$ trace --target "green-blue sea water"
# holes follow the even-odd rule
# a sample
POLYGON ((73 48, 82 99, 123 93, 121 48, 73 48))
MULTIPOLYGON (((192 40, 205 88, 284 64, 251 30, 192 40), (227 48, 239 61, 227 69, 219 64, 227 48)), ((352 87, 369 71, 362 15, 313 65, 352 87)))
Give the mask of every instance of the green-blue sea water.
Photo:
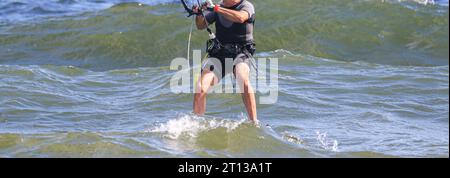
MULTIPOLYGON (((169 70, 171 59, 186 56, 188 35, 191 22, 178 0, 147 0, 143 1, 61 0, 24 1, 0 0, 0 157, 445 157, 449 158, 449 16, 448 1, 402 0, 250 0, 256 7, 257 20, 255 30, 257 49, 256 57, 279 58, 279 101, 270 105, 258 105, 258 112, 261 123, 259 127, 248 122, 240 96, 233 94, 209 94, 206 117, 191 116, 193 94, 172 94, 169 81, 176 71, 169 70)), ((203 31, 193 31, 192 49, 203 49, 208 34, 203 31)))

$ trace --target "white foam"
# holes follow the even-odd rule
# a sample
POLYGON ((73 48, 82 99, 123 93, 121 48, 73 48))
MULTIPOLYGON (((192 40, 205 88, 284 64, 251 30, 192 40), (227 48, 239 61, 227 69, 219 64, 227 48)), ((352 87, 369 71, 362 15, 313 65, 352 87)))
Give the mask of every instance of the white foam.
POLYGON ((220 119, 207 119, 200 117, 186 115, 179 118, 171 120, 165 123, 161 124, 155 128, 152 129, 148 132, 157 133, 162 133, 166 136, 171 139, 177 139, 182 136, 186 136, 192 138, 196 138, 199 133, 219 128, 226 128, 227 132, 231 132, 241 125, 245 120, 236 121, 220 119))
POLYGON ((435 5, 448 6, 449 2, 448 0, 384 0, 381 2, 407 2, 409 1, 424 5, 435 5))
POLYGON ((327 138, 327 134, 326 132, 322 133, 320 131, 316 131, 317 136, 317 140, 322 148, 326 150, 333 151, 333 152, 337 152, 338 150, 338 141, 327 138))

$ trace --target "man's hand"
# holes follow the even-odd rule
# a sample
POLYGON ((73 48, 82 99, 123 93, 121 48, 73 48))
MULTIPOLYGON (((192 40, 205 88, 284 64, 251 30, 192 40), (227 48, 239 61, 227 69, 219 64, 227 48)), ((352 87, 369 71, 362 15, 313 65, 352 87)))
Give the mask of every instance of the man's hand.
POLYGON ((207 2, 206 2, 202 4, 200 9, 198 5, 194 5, 192 9, 194 13, 199 14, 201 14, 203 11, 208 9, 211 5, 207 2))
POLYGON ((200 10, 199 7, 196 5, 195 4, 192 8, 192 10, 196 15, 200 15, 202 12, 201 8, 200 10))

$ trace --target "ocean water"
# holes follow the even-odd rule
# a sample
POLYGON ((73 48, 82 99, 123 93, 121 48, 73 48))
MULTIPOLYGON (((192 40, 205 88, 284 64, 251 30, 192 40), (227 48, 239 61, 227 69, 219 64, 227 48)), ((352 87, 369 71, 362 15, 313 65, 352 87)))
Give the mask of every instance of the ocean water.
MULTIPOLYGON (((276 157, 449 157, 449 8, 447 0, 323 0, 253 0, 257 13, 255 36, 257 47, 257 57, 279 58, 279 101, 269 105, 257 105, 261 124, 256 126, 248 122, 240 96, 233 94, 210 94, 206 116, 202 117, 191 115, 193 94, 175 94, 170 91, 170 78, 177 72, 169 70, 171 59, 186 56, 188 35, 191 22, 177 0, 153 0, 139 1, 117 0, 52 0, 32 1, 0 0, 0 157, 276 157)), ((203 49, 207 34, 203 31, 194 31, 192 41, 192 49, 203 49)))

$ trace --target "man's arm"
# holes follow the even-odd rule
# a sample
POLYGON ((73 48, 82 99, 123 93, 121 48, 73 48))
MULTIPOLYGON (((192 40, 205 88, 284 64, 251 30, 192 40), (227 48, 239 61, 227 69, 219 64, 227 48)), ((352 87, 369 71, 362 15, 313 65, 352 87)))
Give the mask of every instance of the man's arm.
POLYGON ((243 10, 239 11, 228 9, 220 7, 216 7, 215 9, 215 13, 216 12, 223 15, 226 19, 231 21, 235 23, 245 23, 250 18, 248 12, 243 10))
POLYGON ((207 23, 205 17, 204 17, 201 15, 197 15, 196 18, 196 25, 198 30, 203 30, 207 28, 207 23))
MULTIPOLYGON (((250 19, 250 13, 244 10, 239 11, 223 8, 219 6, 217 6, 214 11, 223 15, 226 19, 231 21, 235 23, 244 23, 248 20, 250 19)), ((202 30, 207 28, 208 24, 204 16, 200 15, 197 15, 196 18, 196 25, 199 30, 202 30)), ((198 12, 198 8, 193 8, 194 12, 198 12)))
MULTIPOLYGON (((208 23, 207 22, 206 17, 205 17, 202 15, 196 15, 196 25, 198 30, 203 30, 207 28, 208 27, 208 23)), ((199 7, 194 7, 193 11, 194 13, 198 13, 199 11, 199 7)))

